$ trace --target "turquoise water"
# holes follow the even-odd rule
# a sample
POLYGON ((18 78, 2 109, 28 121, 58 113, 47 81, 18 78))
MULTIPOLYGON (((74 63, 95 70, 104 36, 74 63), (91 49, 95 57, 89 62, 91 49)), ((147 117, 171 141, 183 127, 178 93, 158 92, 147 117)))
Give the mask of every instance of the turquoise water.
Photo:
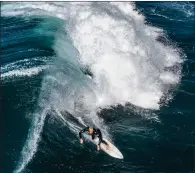
POLYGON ((3 165, 0 169, 3 173, 17 172, 48 173, 60 172, 73 173, 98 173, 160 172, 193 172, 194 148, 194 65, 195 36, 194 29, 194 3, 188 2, 140 2, 123 4, 97 3, 44 3, 8 3, 1 3, 1 77, 2 105, 3 133, 2 137, 3 145, 3 165), (78 132, 85 125, 93 125, 102 129, 103 135, 111 140, 120 150, 124 156, 123 161, 112 158, 101 151, 96 151, 96 147, 86 140, 81 146, 78 139, 78 132))

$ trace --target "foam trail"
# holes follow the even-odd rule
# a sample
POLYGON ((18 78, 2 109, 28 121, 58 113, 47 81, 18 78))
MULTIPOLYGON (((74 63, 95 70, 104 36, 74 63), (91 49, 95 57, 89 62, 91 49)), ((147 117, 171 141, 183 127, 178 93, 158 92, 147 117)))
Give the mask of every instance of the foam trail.
POLYGON ((19 163, 17 167, 14 171, 14 173, 19 173, 23 171, 26 166, 30 161, 36 152, 37 151, 38 143, 40 139, 40 135, 42 131, 44 123, 45 118, 48 110, 48 108, 41 113, 43 114, 36 114, 34 115, 34 119, 31 127, 29 131, 27 139, 24 145, 23 149, 21 153, 21 157, 19 161, 19 163))
POLYGON ((45 64, 46 63, 50 60, 47 60, 53 57, 37 57, 35 58, 25 59, 21 60, 11 63, 5 65, 1 67, 1 74, 7 72, 18 69, 22 69, 25 66, 31 67, 32 65, 32 67, 36 65, 35 63, 38 61, 39 63, 40 61, 45 64))
MULTIPOLYGON (((71 131, 77 135, 78 135, 79 132, 82 128, 74 124, 67 121, 63 116, 58 109, 55 109, 55 110, 57 114, 57 115, 64 124, 65 125, 67 125, 71 131)), ((86 138, 87 139, 92 142, 94 143, 96 142, 92 140, 91 137, 85 134, 84 135, 86 138)), ((111 139, 108 135, 104 134, 102 135, 107 139, 111 141, 111 139)), ((82 121, 81 123, 85 126, 88 126, 82 121)))
MULTIPOLYGON (((182 57, 178 49, 171 46, 167 46, 157 40, 164 35, 162 29, 146 25, 144 16, 136 11, 136 6, 132 3, 115 2, 87 3, 67 3, 22 3, 13 8, 13 4, 7 4, 2 9, 2 16, 27 16, 35 14, 40 16, 44 15, 48 15, 62 19, 66 21, 63 29, 70 41, 73 45, 68 44, 69 40, 67 40, 65 46, 61 46, 64 42, 63 31, 55 35, 56 40, 53 47, 55 52, 61 59, 64 54, 63 50, 68 46, 70 50, 66 52, 72 66, 68 67, 66 62, 65 76, 59 73, 59 64, 56 67, 57 69, 52 76, 61 82, 57 83, 64 83, 62 87, 55 82, 42 88, 42 92, 46 92, 52 98, 46 102, 44 106, 52 103, 52 107, 57 108, 57 116, 66 121, 66 117, 59 112, 63 111, 67 111, 73 114, 84 122, 84 124, 89 123, 97 125, 99 127, 104 127, 102 121, 97 115, 98 108, 108 108, 114 105, 130 103, 146 109, 160 109, 160 100, 173 85, 177 85, 180 80, 182 57), (90 80, 93 84, 91 88, 85 83, 90 81, 85 79, 75 68, 74 62, 78 62, 81 67, 89 69, 93 76, 90 80), (74 104, 81 94, 86 97, 78 104, 82 103, 81 110, 82 116, 78 117, 74 110, 74 104), (72 47, 75 47, 78 53, 73 54, 72 47)), ((21 160, 16 170, 18 172, 22 171, 32 158, 37 149, 37 145, 46 114, 41 113, 34 121, 26 143, 23 149, 21 160)), ((69 126, 73 125, 69 122, 69 126)))
POLYGON ((30 77, 30 76, 39 74, 39 73, 48 68, 48 66, 40 66, 38 67, 34 67, 26 69, 20 69, 9 71, 5 73, 1 74, 1 78, 3 79, 5 78, 18 77, 22 77, 26 76, 30 77))
POLYGON ((68 125, 71 130, 76 134, 78 134, 78 132, 82 129, 80 127, 70 123, 67 121, 66 120, 63 116, 58 109, 55 109, 55 110, 57 114, 59 118, 60 116, 61 121, 66 125, 68 125))

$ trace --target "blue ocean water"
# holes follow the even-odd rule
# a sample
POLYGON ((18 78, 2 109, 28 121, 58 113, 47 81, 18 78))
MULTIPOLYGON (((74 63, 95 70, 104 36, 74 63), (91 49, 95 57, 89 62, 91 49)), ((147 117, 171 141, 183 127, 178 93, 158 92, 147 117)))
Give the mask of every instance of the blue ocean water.
POLYGON ((2 165, 0 169, 2 173, 18 172, 37 173, 101 173, 159 172, 181 173, 194 172, 194 124, 195 120, 194 99, 194 63, 195 39, 194 2, 154 2, 118 3, 98 2, 94 3, 42 2, 2 2, 1 7, 1 79, 3 134, 1 138, 3 145, 2 165), (91 125, 100 128, 104 136, 112 141, 124 155, 124 160, 113 159, 102 151, 98 152, 95 145, 85 140, 81 146, 78 139, 78 132, 86 125, 91 125))

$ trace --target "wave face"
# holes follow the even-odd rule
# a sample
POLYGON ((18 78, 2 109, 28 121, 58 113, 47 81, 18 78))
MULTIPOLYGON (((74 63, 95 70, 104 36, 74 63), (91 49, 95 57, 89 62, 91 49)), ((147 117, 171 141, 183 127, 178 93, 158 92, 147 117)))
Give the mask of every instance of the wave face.
MULTIPOLYGON (((135 5, 128 3, 89 3, 83 4, 67 3, 62 5, 58 4, 41 4, 37 3, 31 4, 27 3, 19 6, 13 11, 3 11, 3 15, 26 15, 27 11, 31 16, 35 13, 39 15, 51 15, 67 21, 64 26, 64 31, 71 40, 66 43, 62 39, 63 32, 56 35, 54 46, 57 56, 63 56, 63 53, 67 53, 65 50, 57 48, 61 44, 67 46, 66 44, 71 44, 77 49, 79 55, 69 55, 82 66, 88 68, 93 75, 92 81, 97 86, 98 97, 96 102, 97 106, 105 107, 113 105, 130 103, 144 108, 153 109, 159 109, 160 105, 160 100, 170 88, 170 86, 177 84, 180 80, 180 65, 182 62, 182 58, 179 53, 178 49, 172 46, 168 46, 158 41, 158 37, 163 37, 163 30, 145 24, 145 20, 144 16, 135 11, 135 5)), ((75 50, 70 49, 70 51, 75 52, 75 50)))
MULTIPOLYGON (((167 33, 162 29, 146 23, 145 17, 136 7, 135 3, 123 2, 82 2, 78 3, 60 2, 53 3, 49 2, 23 2, 19 3, 3 3, 1 11, 2 18, 6 24, 3 25, 4 30, 2 39, 3 53, 3 64, 1 70, 1 75, 2 81, 4 84, 15 81, 19 81, 25 78, 41 75, 41 84, 35 110, 30 118, 31 124, 26 141, 23 147, 20 158, 14 171, 16 173, 22 172, 30 162, 37 151, 44 125, 47 115, 55 117, 55 119, 60 121, 76 135, 83 126, 92 125, 102 129, 104 135, 111 140, 112 136, 109 132, 109 128, 103 119, 98 115, 102 109, 110 109, 119 105, 124 106, 130 105, 134 111, 139 110, 149 110, 153 112, 168 104, 173 98, 173 89, 179 86, 182 76, 182 66, 186 57, 182 50, 168 38, 167 33), (21 47, 17 47, 19 42, 21 47), (16 58, 10 58, 11 55, 16 58)), ((191 10, 189 7, 187 11, 184 15, 187 19, 191 14, 191 10)), ((153 14, 160 16, 157 7, 152 10, 153 14)), ((176 20, 174 17, 169 20, 176 20)), ((176 8, 174 4, 172 8, 176 8)))

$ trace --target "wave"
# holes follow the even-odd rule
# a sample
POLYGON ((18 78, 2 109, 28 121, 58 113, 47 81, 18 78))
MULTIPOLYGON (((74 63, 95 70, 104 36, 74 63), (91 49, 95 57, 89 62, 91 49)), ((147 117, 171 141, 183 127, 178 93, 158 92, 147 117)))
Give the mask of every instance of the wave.
POLYGON ((22 171, 32 158, 36 152, 38 143, 40 139, 40 134, 43 128, 43 126, 47 111, 47 109, 43 109, 45 110, 42 110, 42 114, 34 114, 34 117, 32 125, 30 129, 29 128, 30 133, 29 133, 25 144, 23 148, 21 153, 21 157, 18 165, 14 171, 14 173, 18 173, 22 171))
POLYGON ((20 77, 29 76, 30 78, 30 76, 39 74, 39 73, 48 68, 48 66, 40 66, 36 67, 25 69, 14 70, 1 74, 1 79, 4 80, 5 78, 20 77))
POLYGON ((162 3, 160 4, 166 8, 174 9, 182 13, 185 17, 191 19, 189 20, 193 20, 193 17, 191 16, 194 16, 194 6, 193 2, 178 2, 180 3, 176 2, 172 2, 168 4, 164 3, 162 3))
POLYGON ((195 19, 191 16, 194 16, 194 4, 191 2, 157 2, 153 4, 147 9, 142 9, 148 11, 150 15, 154 15, 159 16, 172 21, 173 19, 175 23, 176 22, 178 21, 183 22, 188 22, 195 19))
MULTIPOLYGON (((146 24, 145 18, 136 8, 134 3, 110 2, 93 3, 95 2, 70 3, 66 2, 52 3, 35 2, 33 3, 26 2, 22 3, 5 3, 2 7, 2 16, 33 17, 39 17, 45 20, 63 20, 63 25, 49 33, 54 35, 55 39, 52 47, 57 57, 49 71, 45 75, 42 85, 38 106, 40 109, 38 113, 36 112, 32 121, 32 126, 29 131, 28 137, 21 154, 22 155, 15 172, 21 172, 31 160, 37 149, 46 116, 51 113, 53 109, 57 110, 55 114, 56 118, 60 118, 66 124, 69 113, 70 114, 82 125, 88 124, 96 126, 102 129, 104 135, 111 139, 108 129, 103 120, 97 114, 101 109, 129 103, 145 109, 160 109, 160 106, 164 104, 162 100, 169 92, 171 88, 179 84, 181 77, 181 68, 183 61, 183 55, 179 49, 171 44, 167 45, 157 40, 161 37, 166 37, 163 30, 146 24), (83 72, 82 69, 86 69, 91 74, 89 79, 83 72)), ((20 71, 15 70, 4 73, 4 78, 6 76, 35 74, 44 68, 35 67, 35 69, 24 69, 20 71)), ((75 130, 73 123, 68 121, 71 129, 76 135, 79 129, 75 130)), ((43 28, 43 25, 38 26, 43 28)))
POLYGON ((41 61, 39 56, 35 58, 27 59, 20 60, 12 63, 5 64, 7 65, 2 66, 1 71, 1 79, 3 82, 8 79, 12 79, 20 77, 30 77, 34 75, 38 75, 41 72, 49 68, 51 66, 47 65, 44 65, 49 62, 48 57, 41 57, 41 61), (39 65, 40 66, 35 65, 38 63, 39 63, 39 65), (40 65, 40 64, 44 64, 42 65, 40 65))

